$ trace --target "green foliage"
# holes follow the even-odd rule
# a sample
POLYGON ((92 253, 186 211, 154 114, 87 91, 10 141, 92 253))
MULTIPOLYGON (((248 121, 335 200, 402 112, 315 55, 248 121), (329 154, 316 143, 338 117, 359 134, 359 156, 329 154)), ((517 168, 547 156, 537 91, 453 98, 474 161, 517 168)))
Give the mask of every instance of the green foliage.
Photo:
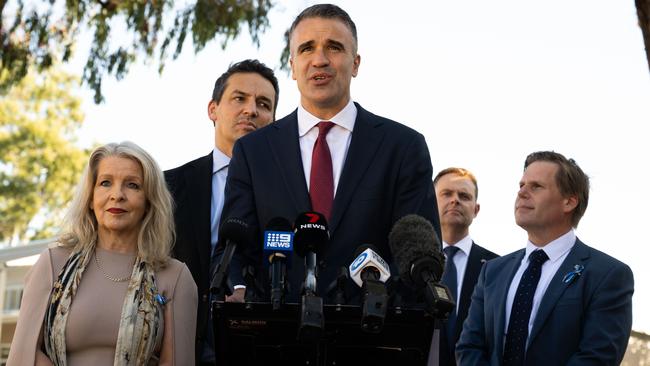
POLYGON ((285 46, 281 54, 280 65, 281 63, 281 69, 286 71, 290 74, 290 55, 289 34, 289 30, 288 28, 284 35, 285 42, 285 46))
MULTIPOLYGON (((81 125, 83 116, 80 110, 81 100, 69 92, 79 80, 58 70, 56 66, 43 73, 29 72, 0 99, 0 218, 0 241, 11 239, 15 236, 22 239, 32 219, 39 213, 45 214, 45 223, 41 229, 48 230, 70 200, 87 156, 88 152, 77 147, 75 134, 81 125)), ((0 70, 0 81, 4 81, 9 72, 0 70)))
POLYGON ((36 66, 40 71, 49 68, 55 60, 68 61, 73 52, 76 39, 81 30, 93 32, 93 40, 83 72, 82 81, 95 91, 95 103, 100 103, 103 99, 101 89, 102 80, 105 75, 113 75, 119 80, 127 74, 130 66, 140 58, 151 60, 158 54, 159 72, 163 71, 169 47, 174 49, 173 60, 180 56, 187 33, 191 32, 195 53, 201 51, 209 41, 221 36, 221 47, 225 48, 228 41, 238 36, 245 23, 254 42, 259 45, 259 35, 268 25, 268 13, 273 5, 270 0, 189 0, 177 5, 174 0, 40 0, 33 0, 30 8, 26 8, 22 0, 16 0, 11 12, 13 16, 12 24, 5 24, 8 0, 0 0, 0 69, 7 72, 5 79, 0 81, 0 94, 5 94, 9 87, 25 77, 30 66, 36 66))

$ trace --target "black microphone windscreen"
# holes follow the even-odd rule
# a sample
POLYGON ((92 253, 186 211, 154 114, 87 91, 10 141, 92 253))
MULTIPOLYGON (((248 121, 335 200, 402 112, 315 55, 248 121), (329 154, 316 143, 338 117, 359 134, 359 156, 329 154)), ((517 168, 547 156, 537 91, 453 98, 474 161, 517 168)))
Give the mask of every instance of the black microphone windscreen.
POLYGON ((294 250, 299 256, 303 257, 309 252, 316 252, 325 245, 326 245, 329 239, 329 231, 327 221, 323 214, 315 212, 304 212, 297 217, 294 223, 294 250))
POLYGON ((290 222, 290 221, 285 218, 281 217, 275 217, 271 219, 270 219, 267 224, 265 228, 265 231, 284 231, 288 232, 292 231, 292 226, 290 222))
POLYGON ((432 273, 436 279, 440 279, 444 266, 444 257, 440 250, 440 242, 430 222, 426 219, 418 215, 407 215, 398 220, 394 225, 389 235, 389 245, 394 259, 397 265, 400 277, 408 284, 412 284, 420 281, 419 276, 412 272, 414 262, 419 262, 418 269, 422 269, 422 265, 425 265, 426 269, 432 273))
POLYGON ((222 222, 219 233, 219 241, 224 242, 227 240, 239 244, 250 244, 250 236, 249 227, 247 223, 240 219, 236 218, 229 218, 222 222))

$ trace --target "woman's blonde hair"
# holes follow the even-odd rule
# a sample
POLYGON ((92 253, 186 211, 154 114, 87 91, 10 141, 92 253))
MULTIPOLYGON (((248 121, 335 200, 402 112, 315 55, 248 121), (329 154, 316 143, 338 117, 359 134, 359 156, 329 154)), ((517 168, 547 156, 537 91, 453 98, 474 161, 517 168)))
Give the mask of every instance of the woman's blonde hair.
POLYGON ((137 145, 128 141, 118 143, 111 143, 98 147, 92 152, 78 187, 76 195, 71 204, 64 221, 63 232, 59 239, 62 246, 80 250, 86 247, 95 245, 97 241, 98 225, 95 215, 91 209, 92 205, 94 187, 96 183, 99 163, 106 157, 118 157, 130 159, 140 164, 143 172, 143 189, 146 199, 146 210, 138 236, 137 248, 139 257, 157 269, 165 266, 170 256, 171 248, 174 240, 173 202, 165 182, 163 174, 155 160, 147 152, 137 145))

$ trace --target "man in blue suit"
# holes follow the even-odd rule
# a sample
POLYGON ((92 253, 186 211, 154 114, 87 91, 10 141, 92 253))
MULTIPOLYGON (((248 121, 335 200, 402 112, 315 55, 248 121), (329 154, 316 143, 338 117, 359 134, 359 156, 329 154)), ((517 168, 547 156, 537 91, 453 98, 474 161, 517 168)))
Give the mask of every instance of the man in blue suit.
POLYGON ((529 234, 526 248, 486 263, 483 268, 473 295, 468 317, 456 348, 458 365, 618 365, 622 361, 631 331, 632 317, 633 274, 628 266, 612 257, 586 245, 577 238, 574 230, 587 208, 589 191, 589 179, 574 161, 554 152, 534 152, 527 157, 515 204, 515 222, 529 234))
MULTIPOLYGON (((372 244, 378 248, 380 255, 390 263, 392 259, 388 246, 388 235, 394 222, 408 214, 418 214, 430 220, 440 235, 436 201, 431 183, 432 167, 426 142, 421 134, 401 124, 373 114, 352 101, 350 94, 351 79, 357 75, 361 59, 357 51, 356 26, 347 13, 335 5, 319 4, 305 9, 293 22, 289 34, 291 72, 300 92, 300 105, 294 112, 272 124, 240 139, 235 145, 229 172, 223 217, 239 217, 251 226, 257 240, 251 245, 238 247, 230 272, 232 285, 244 284, 238 265, 253 261, 260 269, 259 277, 268 275, 260 266, 263 260, 261 231, 273 217, 283 217, 292 221, 302 212, 314 210, 327 216, 331 236, 328 245, 318 249, 318 293, 327 303, 334 300, 327 290, 340 273, 341 268, 347 268, 352 261, 356 248, 363 244, 372 244)), ((304 276, 304 262, 294 254, 288 278, 290 291, 286 299, 292 303, 298 301, 304 276)), ((350 296, 359 295, 360 289, 349 280, 346 289, 350 296)))

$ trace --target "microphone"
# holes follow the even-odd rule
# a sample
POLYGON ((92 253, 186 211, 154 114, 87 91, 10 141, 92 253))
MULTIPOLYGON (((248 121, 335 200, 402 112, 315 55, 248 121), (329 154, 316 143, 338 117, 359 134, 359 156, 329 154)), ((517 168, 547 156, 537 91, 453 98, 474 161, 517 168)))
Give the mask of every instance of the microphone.
POLYGON ((323 306, 323 299, 317 295, 317 257, 316 252, 329 242, 329 234, 327 222, 323 214, 315 212, 306 212, 299 214, 294 223, 294 248, 297 255, 305 258, 305 280, 303 285, 301 307, 301 317, 298 335, 299 340, 307 342, 314 342, 320 339, 324 327, 323 306))
POLYGON ((219 242, 225 241, 226 245, 219 262, 213 270, 210 289, 211 293, 216 294, 220 292, 224 292, 229 295, 232 294, 226 283, 228 271, 234 253, 237 246, 243 244, 245 245, 250 243, 248 224, 242 220, 237 218, 229 218, 221 224, 219 235, 219 242))
POLYGON ((287 219, 280 217, 275 217, 267 223, 264 234, 264 256, 269 258, 271 277, 271 301, 273 310, 278 310, 284 302, 284 298, 287 286, 286 281, 287 264, 290 263, 293 247, 293 233, 291 224, 287 219))
POLYGON ((389 235, 389 246, 397 265, 400 277, 406 284, 419 289, 424 289, 428 309, 434 316, 445 317, 455 308, 455 303, 447 287, 443 284, 439 283, 444 267, 445 258, 440 249, 441 245, 432 225, 429 221, 419 215, 407 215, 398 220, 394 225, 389 235))
POLYGON ((355 283, 360 287, 362 287, 365 280, 370 279, 377 280, 385 283, 390 276, 390 268, 383 258, 376 253, 377 248, 371 245, 361 245, 355 253, 357 254, 356 258, 349 267, 350 276, 355 283))
POLYGON ((349 276, 348 268, 344 266, 339 268, 338 273, 334 280, 330 284, 327 289, 327 296, 333 298, 333 302, 338 305, 337 309, 340 309, 340 305, 346 304, 347 300, 345 292, 346 292, 346 283, 348 282, 349 276))
POLYGON ((306 276, 305 274, 304 292, 316 293, 317 269, 317 257, 316 252, 325 245, 326 245, 329 239, 329 234, 327 221, 322 214, 315 212, 306 212, 299 215, 296 219, 294 225, 294 248, 297 255, 305 258, 306 276))
POLYGON ((378 255, 374 246, 370 245, 363 245, 357 249, 358 255, 349 267, 350 276, 356 284, 362 287, 363 300, 361 325, 362 330, 372 333, 380 333, 383 327, 387 309, 388 297, 385 283, 390 276, 390 270, 388 264, 378 255))

